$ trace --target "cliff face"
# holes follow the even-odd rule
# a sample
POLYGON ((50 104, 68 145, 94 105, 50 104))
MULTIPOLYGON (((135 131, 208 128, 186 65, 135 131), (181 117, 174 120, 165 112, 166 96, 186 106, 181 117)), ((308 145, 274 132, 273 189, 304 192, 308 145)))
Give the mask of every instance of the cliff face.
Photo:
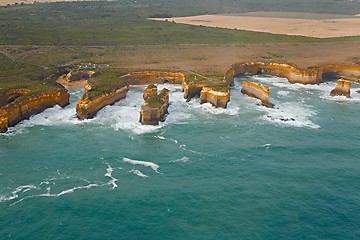
POLYGON ((326 65, 322 67, 323 73, 322 75, 325 80, 327 78, 332 79, 340 79, 338 78, 346 79, 352 81, 360 82, 360 66, 358 65, 343 65, 334 64, 330 65, 326 65))
MULTIPOLYGON (((140 112, 140 123, 143 125, 158 125, 160 121, 164 121, 165 119, 165 115, 169 112, 167 111, 169 104, 169 90, 165 88, 161 90, 159 94, 154 96, 154 95, 148 97, 145 101, 144 105, 141 107, 140 112)), ((149 86, 147 89, 149 88, 154 89, 153 86, 149 86)), ((157 92, 157 87, 156 90, 157 92)))
POLYGON ((28 89, 15 89, 4 92, 0 92, 0 108, 12 102, 16 99, 22 96, 28 95, 30 92, 30 90, 28 89))
MULTIPOLYGON (((20 96, 9 103, 5 105, 0 108, 0 132, 6 132, 8 128, 14 126, 21 121, 41 112, 48 108, 53 106, 57 104, 62 107, 66 106, 69 102, 70 95, 64 87, 59 88, 42 93, 34 95, 26 95, 20 96)), ((27 92, 22 90, 19 92, 27 92)))
POLYGON ((282 77, 287 78, 290 83, 315 84, 322 82, 322 69, 317 68, 313 68, 303 69, 297 67, 296 65, 284 63, 276 63, 254 62, 245 62, 243 63, 234 63, 231 67, 227 72, 226 77, 227 81, 233 84, 235 76, 240 75, 270 75, 278 77, 282 77))
POLYGON ((154 84, 150 84, 144 91, 143 98, 145 100, 149 99, 147 98, 156 97, 157 95, 157 88, 154 84))
POLYGON ((76 106, 76 114, 79 119, 86 119, 93 118, 99 110, 108 105, 114 104, 116 102, 126 97, 128 90, 128 85, 112 89, 108 92, 100 92, 96 94, 91 95, 92 88, 90 84, 87 84, 85 88, 85 93, 79 101, 76 106))
POLYGON ((226 79, 229 84, 233 85, 234 81, 234 77, 238 75, 270 75, 274 76, 287 78, 290 83, 313 84, 317 84, 329 79, 339 78, 343 78, 348 79, 352 81, 360 81, 360 65, 336 65, 336 64, 317 67, 308 68, 304 69, 300 68, 293 64, 286 63, 282 63, 250 62, 234 63, 226 74, 226 79))
POLYGON ((79 81, 80 80, 84 79, 88 79, 92 77, 92 75, 96 72, 89 70, 81 70, 77 71, 72 71, 67 74, 66 75, 65 80, 69 82, 79 81))
POLYGON ((273 104, 270 102, 269 97, 270 99, 270 94, 269 87, 265 85, 258 83, 253 82, 244 80, 243 82, 243 86, 242 87, 241 92, 251 97, 253 97, 261 100, 263 106, 265 106, 271 108, 273 107, 273 104))
POLYGON ((122 76, 122 80, 123 79, 130 85, 140 85, 153 84, 157 83, 160 84, 164 83, 177 84, 181 84, 185 79, 185 74, 181 72, 159 71, 144 71, 142 72, 133 72, 129 73, 126 75, 122 76))
POLYGON ((224 91, 216 91, 209 87, 203 87, 200 93, 200 103, 202 104, 208 102, 212 104, 213 106, 217 107, 226 108, 227 106, 227 104, 230 100, 230 91, 231 90, 227 89, 224 91))
POLYGON ((339 79, 335 88, 330 92, 330 96, 345 96, 349 98, 350 98, 350 85, 351 85, 350 81, 345 80, 341 79, 339 79))

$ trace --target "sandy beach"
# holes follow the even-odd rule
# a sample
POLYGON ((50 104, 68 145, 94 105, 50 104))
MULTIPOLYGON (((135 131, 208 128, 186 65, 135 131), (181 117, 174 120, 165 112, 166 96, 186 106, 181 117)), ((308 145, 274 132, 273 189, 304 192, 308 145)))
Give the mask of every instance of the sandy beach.
POLYGON ((184 24, 235 29, 278 34, 295 35, 312 37, 323 38, 353 36, 360 36, 360 18, 357 16, 340 18, 318 19, 300 18, 278 17, 245 16, 215 15, 200 15, 198 16, 167 18, 153 18, 152 20, 166 21, 166 20, 184 24))

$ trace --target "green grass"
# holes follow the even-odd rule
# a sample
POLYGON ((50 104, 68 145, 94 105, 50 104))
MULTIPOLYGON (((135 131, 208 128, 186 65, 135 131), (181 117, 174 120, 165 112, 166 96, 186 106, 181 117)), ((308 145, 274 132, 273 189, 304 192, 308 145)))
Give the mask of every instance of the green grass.
POLYGON ((278 0, 260 1, 252 1, 210 0, 204 3, 204 1, 174 0, 167 1, 163 0, 140 0, 136 2, 127 0, 116 2, 73 2, 36 4, 32 5, 4 7, 0 8, 0 45, 46 45, 77 46, 103 46, 126 45, 193 44, 215 44, 253 42, 291 42, 340 41, 359 40, 360 38, 355 37, 322 40, 315 38, 282 35, 196 26, 146 20, 147 17, 156 16, 178 16, 214 13, 243 12, 261 10, 312 11, 316 10, 333 13, 337 11, 344 14, 360 13, 360 4, 354 2, 352 3, 343 0, 309 1, 278 0), (293 5, 288 4, 293 1, 293 5))
POLYGON ((31 90, 31 95, 40 93, 49 90, 54 89, 60 86, 47 80, 46 77, 53 73, 53 69, 45 69, 35 65, 27 64, 16 61, 3 54, 0 51, 0 93, 6 91, 10 89, 20 89, 22 88, 31 90))
POLYGON ((103 69, 99 69, 95 70, 96 74, 89 81, 92 86, 91 90, 85 93, 85 98, 92 99, 98 96, 99 94, 108 93, 112 90, 115 89, 121 88, 127 85, 126 81, 125 81, 119 77, 125 74, 124 73, 124 72, 118 69, 112 68, 107 68, 103 69))

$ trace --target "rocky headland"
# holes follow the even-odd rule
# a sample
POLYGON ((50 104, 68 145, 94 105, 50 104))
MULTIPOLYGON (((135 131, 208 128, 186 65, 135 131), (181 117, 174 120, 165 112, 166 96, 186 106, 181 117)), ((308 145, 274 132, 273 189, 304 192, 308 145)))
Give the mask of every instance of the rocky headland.
POLYGON ((158 125, 160 121, 165 121, 165 116, 168 112, 169 100, 169 90, 165 88, 162 89, 158 95, 157 92, 157 87, 151 83, 145 90, 143 95, 145 102, 141 107, 140 112, 140 118, 139 120, 142 125, 158 125))
POLYGON ((241 92, 251 97, 257 98, 257 99, 261 100, 263 106, 270 107, 268 108, 273 108, 274 105, 270 102, 270 92, 269 87, 263 84, 249 81, 243 80, 242 83, 242 87, 241 92))
POLYGON ((360 65, 342 65, 332 64, 316 67, 300 68, 294 64, 289 63, 267 62, 241 62, 233 64, 226 74, 226 78, 228 82, 232 85, 234 82, 234 77, 240 75, 268 75, 287 78, 290 83, 313 84, 318 84, 327 80, 332 80, 340 78, 344 78, 353 81, 360 81, 360 65))
POLYGON ((192 72, 189 72, 186 76, 185 80, 182 83, 182 87, 184 94, 184 98, 189 102, 193 97, 198 96, 200 97, 200 104, 207 103, 211 103, 215 107, 227 108, 227 104, 230 100, 230 86, 224 79, 213 77, 204 76, 200 74, 192 72))
POLYGON ((0 94, 1 103, 0 114, 0 132, 3 133, 7 131, 8 127, 14 126, 22 120, 27 119, 31 116, 39 113, 50 107, 57 105, 64 107, 69 104, 69 94, 67 90, 59 84, 56 88, 42 92, 38 93, 34 93, 28 89, 22 89, 10 90, 4 93, 0 94))
POLYGON ((115 75, 107 73, 99 73, 95 78, 89 80, 89 82, 85 86, 85 92, 81 98, 78 102, 76 106, 76 114, 79 119, 89 119, 94 117, 99 110, 108 105, 111 105, 120 100, 126 97, 128 90, 128 84, 115 75))
POLYGON ((350 88, 351 84, 350 81, 342 79, 339 79, 337 82, 337 84, 334 89, 330 92, 330 96, 345 96, 349 98, 350 98, 350 88))

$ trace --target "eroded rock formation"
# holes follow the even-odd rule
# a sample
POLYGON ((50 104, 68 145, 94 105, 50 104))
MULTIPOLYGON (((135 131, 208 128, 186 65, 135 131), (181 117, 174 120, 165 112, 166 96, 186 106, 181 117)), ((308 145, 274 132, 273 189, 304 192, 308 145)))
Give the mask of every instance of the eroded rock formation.
POLYGON ((42 93, 36 94, 32 94, 30 90, 25 89, 13 90, 4 94, 11 97, 7 99, 8 102, 0 108, 0 132, 5 133, 9 127, 14 126, 22 120, 27 119, 31 116, 39 113, 52 106, 57 105, 63 107, 69 104, 69 94, 67 90, 61 86, 60 87, 42 93))
MULTIPOLYGON (((160 92, 159 94, 153 95, 147 95, 147 97, 143 106, 141 107, 140 112, 140 120, 139 120, 142 125, 158 125, 160 121, 165 121, 165 116, 168 112, 169 100, 169 90, 165 88, 163 88, 160 92)), ((149 89, 154 90, 154 86, 156 87, 156 91, 157 91, 157 87, 155 85, 149 85, 145 91, 144 94, 145 97, 145 92, 149 89)))
POLYGON ((242 83, 243 85, 241 91, 243 93, 251 97, 253 97, 261 100, 263 106, 265 106, 271 108, 274 106, 270 101, 270 92, 269 87, 263 84, 253 82, 244 80, 242 83))
POLYGON ((228 89, 217 91, 210 87, 203 87, 200 93, 200 103, 202 104, 208 102, 212 104, 213 106, 217 107, 226 108, 227 106, 227 104, 230 100, 230 89, 228 89))
POLYGON ((108 105, 111 105, 120 100, 126 97, 128 90, 128 85, 123 86, 119 86, 111 89, 111 90, 103 92, 93 91, 93 88, 89 82, 85 87, 85 92, 79 101, 76 106, 76 114, 79 119, 89 119, 94 117, 99 110, 108 105))
POLYGON ((79 81, 80 80, 84 79, 88 79, 92 77, 95 72, 96 71, 88 70, 80 70, 76 71, 71 71, 67 74, 66 75, 65 80, 69 82, 79 81))
POLYGON ((215 107, 219 107, 226 108, 227 104, 230 100, 230 85, 225 81, 221 79, 216 79, 200 75, 201 74, 192 73, 187 75, 186 79, 182 83, 182 89, 184 93, 184 98, 189 101, 196 96, 200 96, 200 104, 207 103, 211 103, 215 107))
POLYGON ((226 74, 226 79, 229 84, 234 85, 234 77, 238 75, 270 75, 274 76, 287 78, 290 83, 313 84, 317 84, 330 79, 346 78, 352 81, 360 81, 360 65, 338 65, 334 64, 330 65, 326 65, 318 67, 311 67, 304 69, 298 67, 294 64, 286 63, 256 62, 242 62, 233 64, 226 74))
POLYGON ((350 88, 351 84, 350 81, 342 79, 339 79, 337 82, 337 84, 334 89, 330 92, 330 96, 345 96, 349 98, 350 98, 350 88))
POLYGON ((149 99, 147 98, 156 97, 157 95, 157 88, 154 84, 150 84, 144 91, 143 98, 145 100, 149 99))

